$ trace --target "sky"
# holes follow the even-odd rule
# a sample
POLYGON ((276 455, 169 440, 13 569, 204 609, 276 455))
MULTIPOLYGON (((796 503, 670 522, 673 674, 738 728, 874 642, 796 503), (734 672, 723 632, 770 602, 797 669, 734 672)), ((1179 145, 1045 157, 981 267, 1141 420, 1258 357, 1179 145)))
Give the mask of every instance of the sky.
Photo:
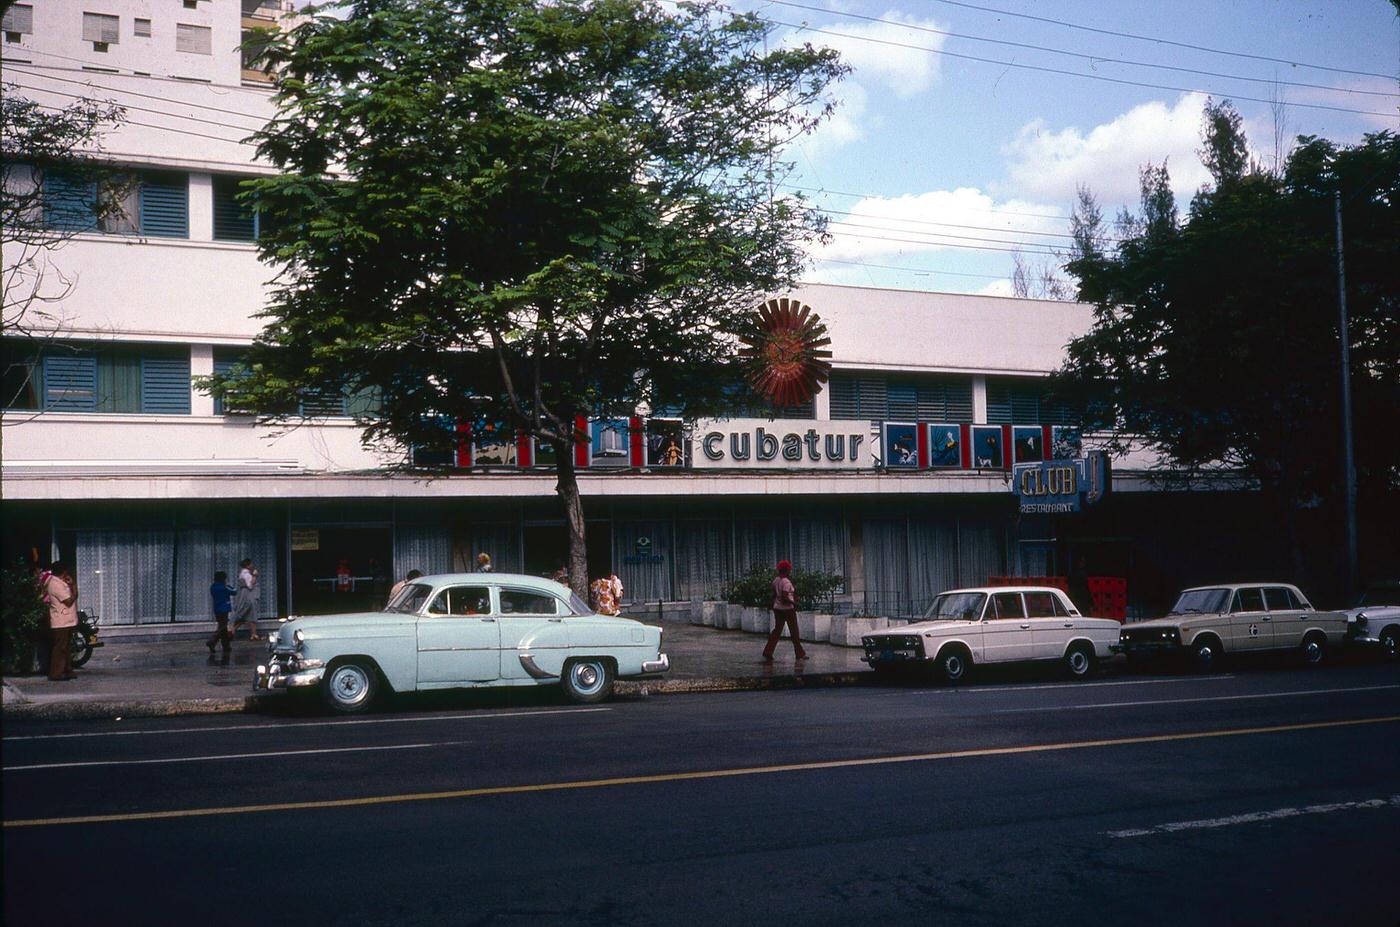
POLYGON ((1199 160, 1201 109, 1208 96, 1234 101, 1255 155, 1266 167, 1276 162, 1274 99, 1281 99, 1286 138, 1308 133, 1351 144, 1377 129, 1400 130, 1400 21, 1390 0, 1168 0, 1161 2, 1082 0, 732 0, 733 7, 777 23, 774 40, 835 47, 853 70, 833 91, 836 115, 789 150, 792 188, 801 188, 831 218, 831 244, 814 251, 809 281, 1009 296, 1016 250, 1032 270, 1063 262, 1050 252, 1068 242, 1069 216, 1079 184, 1091 189, 1108 217, 1137 204, 1139 167, 1166 161, 1181 210, 1209 176, 1199 160), (1189 69, 1210 74, 1145 67, 1127 61, 1189 69), (1149 37, 1146 41, 1089 29, 1149 37))

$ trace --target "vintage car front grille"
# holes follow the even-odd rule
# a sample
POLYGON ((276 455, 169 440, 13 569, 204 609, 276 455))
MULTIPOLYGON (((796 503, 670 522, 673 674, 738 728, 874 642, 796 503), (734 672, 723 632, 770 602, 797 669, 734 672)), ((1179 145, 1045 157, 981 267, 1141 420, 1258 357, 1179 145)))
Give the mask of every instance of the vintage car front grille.
POLYGON ((881 635, 876 637, 868 638, 863 641, 867 657, 874 658, 882 658, 884 652, 889 651, 892 655, 899 651, 912 651, 914 658, 922 659, 924 655, 922 638, 917 635, 881 635))
POLYGON ((1178 642, 1180 637, 1179 632, 1174 628, 1169 628, 1153 627, 1155 628, 1125 629, 1120 633, 1120 642, 1124 644, 1165 644, 1178 642))

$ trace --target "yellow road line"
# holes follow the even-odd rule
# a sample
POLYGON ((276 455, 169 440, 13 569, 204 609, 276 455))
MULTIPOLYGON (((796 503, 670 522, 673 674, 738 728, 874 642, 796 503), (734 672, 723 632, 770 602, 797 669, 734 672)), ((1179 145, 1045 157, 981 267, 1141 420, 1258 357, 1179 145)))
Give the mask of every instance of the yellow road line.
POLYGON ((269 812, 341 808, 402 803, 684 781, 908 763, 1012 755, 1289 732, 1400 722, 1400 715, 1380 717, 1132 737, 950 751, 865 758, 617 777, 609 778, 365 797, 359 798, 81 816, 4 821, 5 828, 107 823, 269 812))

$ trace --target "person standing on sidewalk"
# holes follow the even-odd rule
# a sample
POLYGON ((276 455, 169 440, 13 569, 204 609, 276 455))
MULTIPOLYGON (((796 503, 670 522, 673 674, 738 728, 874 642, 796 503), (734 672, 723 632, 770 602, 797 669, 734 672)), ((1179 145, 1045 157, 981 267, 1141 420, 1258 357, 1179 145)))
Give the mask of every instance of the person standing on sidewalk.
POLYGON ((223 571, 215 571, 210 589, 214 617, 216 621, 216 629, 214 635, 206 642, 209 650, 209 661, 213 662, 216 644, 222 645, 224 665, 229 662, 232 636, 228 626, 229 615, 232 609, 231 600, 236 590, 227 584, 227 574, 223 571))
POLYGON ((77 624, 76 604, 78 597, 77 585, 66 563, 58 561, 53 564, 43 582, 44 595, 49 607, 50 650, 48 678, 53 681, 66 681, 76 678, 72 668, 71 637, 77 624))
POLYGON ((777 575, 773 582, 774 595, 772 607, 774 618, 774 628, 768 639, 763 652, 763 662, 771 663, 778 643, 781 638, 784 627, 788 629, 795 651, 795 659, 800 661, 807 659, 807 654, 803 648, 799 636, 796 611, 795 590, 790 578, 792 566, 788 560, 782 560, 777 565, 777 575))
POLYGON ((230 637, 236 634, 238 628, 245 623, 251 624, 249 640, 256 641, 261 639, 257 632, 258 572, 254 567, 252 559, 246 558, 241 561, 236 593, 232 605, 232 617, 234 622, 230 637))
POLYGON ((479 553, 476 558, 477 565, 476 572, 483 573, 489 573, 494 571, 491 558, 489 554, 483 551, 479 553))

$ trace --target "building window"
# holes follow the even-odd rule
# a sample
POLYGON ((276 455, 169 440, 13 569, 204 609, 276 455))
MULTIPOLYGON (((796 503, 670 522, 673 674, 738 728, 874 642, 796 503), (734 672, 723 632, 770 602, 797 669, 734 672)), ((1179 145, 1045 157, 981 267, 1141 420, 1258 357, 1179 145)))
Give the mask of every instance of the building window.
POLYGON ((183 0, 183 4, 184 8, 193 10, 198 8, 198 0, 183 0))
POLYGON ((254 241, 258 237, 259 229, 258 214, 238 201, 241 183, 245 178, 235 176, 219 175, 213 178, 213 236, 216 240, 233 241, 254 241))
POLYGON ((152 37, 152 24, 150 19, 134 18, 134 35, 138 37, 152 37))
POLYGON ((188 175, 171 172, 148 172, 104 178, 101 182, 63 170, 47 170, 43 177, 45 222, 51 228, 63 231, 98 231, 115 234, 137 234, 153 237, 188 238, 188 175))
POLYGON ((119 43, 119 17, 114 15, 84 12, 82 23, 82 41, 93 43, 94 51, 106 51, 108 45, 119 43))
POLYGON ((33 9, 32 4, 22 4, 16 3, 3 13, 3 18, 0 22, 0 31, 5 32, 5 41, 9 43, 20 43, 25 35, 33 33, 33 9))
POLYGON ((1046 395, 1043 383, 989 379, 987 383, 987 423, 992 424, 1035 424, 1068 425, 1076 424, 1068 407, 1052 401, 1046 395))
POLYGON ((972 418, 972 391, 970 378, 964 377, 914 376, 892 376, 848 373, 833 373, 829 382, 831 418, 882 421, 917 421, 947 423, 970 422, 972 418))
POLYGON ((72 344, 49 344, 41 351, 6 341, 5 400, 9 408, 26 408, 46 411, 188 415, 191 408, 191 380, 188 348, 160 346, 100 346, 72 344))
POLYGON ((177 52, 206 55, 210 55, 212 46, 211 33, 210 27, 179 23, 176 27, 176 48, 177 52))

